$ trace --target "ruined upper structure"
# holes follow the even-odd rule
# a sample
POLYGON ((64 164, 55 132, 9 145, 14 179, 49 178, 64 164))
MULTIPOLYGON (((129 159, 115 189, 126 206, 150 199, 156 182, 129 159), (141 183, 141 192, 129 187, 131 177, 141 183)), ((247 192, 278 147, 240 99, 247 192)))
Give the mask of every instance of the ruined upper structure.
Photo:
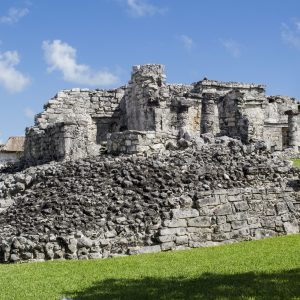
POLYGON ((61 91, 45 105, 45 111, 35 117, 35 126, 26 129, 25 158, 28 162, 36 163, 53 160, 72 159, 99 154, 101 147, 106 146, 108 153, 135 153, 139 152, 164 149, 170 144, 174 145, 181 140, 199 139, 202 133, 211 133, 215 135, 224 135, 241 139, 245 144, 254 140, 264 140, 271 151, 281 150, 290 147, 297 151, 300 144, 297 103, 294 98, 265 95, 265 86, 261 85, 214 81, 205 79, 190 85, 166 83, 163 65, 142 65, 133 67, 131 79, 128 84, 117 89, 103 90, 74 89, 61 91))
POLYGON ((9 137, 9 138, 6 143, 7 144, 0 145, 0 167, 6 164, 6 163, 18 161, 19 159, 22 155, 24 150, 24 145, 25 137, 21 136, 16 136, 12 137, 9 137))

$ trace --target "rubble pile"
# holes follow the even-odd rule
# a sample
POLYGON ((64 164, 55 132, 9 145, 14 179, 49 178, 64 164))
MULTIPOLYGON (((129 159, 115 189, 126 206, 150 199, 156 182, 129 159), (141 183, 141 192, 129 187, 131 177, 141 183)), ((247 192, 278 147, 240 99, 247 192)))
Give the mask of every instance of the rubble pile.
POLYGON ((300 204, 297 191, 299 171, 291 167, 289 161, 284 161, 268 152, 259 143, 246 146, 231 138, 219 138, 212 143, 180 150, 170 150, 160 154, 124 156, 97 156, 74 161, 56 162, 26 169, 22 171, 5 170, 0 176, 0 261, 7 262, 53 259, 84 259, 197 247, 246 240, 257 239, 269 236, 299 232, 300 204))

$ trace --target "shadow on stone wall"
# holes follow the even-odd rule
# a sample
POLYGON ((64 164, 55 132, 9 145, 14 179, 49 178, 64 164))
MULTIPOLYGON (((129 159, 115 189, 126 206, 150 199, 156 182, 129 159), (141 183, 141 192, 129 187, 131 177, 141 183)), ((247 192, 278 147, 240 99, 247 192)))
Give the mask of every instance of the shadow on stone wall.
POLYGON ((149 277, 142 279, 108 279, 104 281, 97 282, 89 288, 77 294, 74 299, 80 300, 123 299, 131 299, 219 299, 237 300, 238 299, 295 299, 300 297, 300 287, 299 283, 300 275, 300 269, 296 269, 273 273, 253 273, 253 272, 229 275, 206 273, 196 278, 186 278, 178 277, 163 279, 149 277))

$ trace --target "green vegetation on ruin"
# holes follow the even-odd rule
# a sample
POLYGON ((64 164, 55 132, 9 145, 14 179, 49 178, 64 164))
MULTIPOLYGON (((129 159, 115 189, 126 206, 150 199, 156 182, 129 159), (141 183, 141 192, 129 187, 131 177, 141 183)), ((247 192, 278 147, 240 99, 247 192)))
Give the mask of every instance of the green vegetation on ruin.
POLYGON ((66 297, 74 299, 92 300, 113 299, 216 299, 300 299, 300 235, 293 235, 280 237, 208 248, 201 248, 183 251, 177 251, 101 260, 79 261, 58 261, 9 265, 0 265, 0 300, 7 300, 42 300, 56 300, 66 297))
POLYGON ((291 159, 292 163, 293 161, 293 166, 296 167, 298 167, 299 169, 300 165, 300 159, 298 158, 296 159, 291 159))

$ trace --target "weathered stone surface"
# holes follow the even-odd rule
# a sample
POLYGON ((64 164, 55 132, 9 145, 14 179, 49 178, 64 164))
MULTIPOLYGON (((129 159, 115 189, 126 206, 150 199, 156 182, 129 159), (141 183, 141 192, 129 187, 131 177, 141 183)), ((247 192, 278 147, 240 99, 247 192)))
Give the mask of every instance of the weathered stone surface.
POLYGON ((184 219, 171 219, 173 220, 168 220, 164 221, 164 226, 172 228, 173 227, 186 227, 187 225, 187 221, 184 219))
POLYGON ((188 226, 193 227, 209 227, 211 224, 211 217, 199 216, 201 217, 192 218, 188 219, 188 226))
POLYGON ((177 219, 190 218, 196 217, 200 215, 199 214, 198 210, 194 209, 174 209, 171 211, 173 215, 173 218, 177 219))
POLYGON ((195 146, 182 150, 175 150, 160 154, 154 153, 145 155, 118 156, 102 155, 73 161, 57 162, 23 169, 11 168, 0 174, 0 207, 4 209, 0 214, 0 262, 57 259, 83 259, 102 258, 221 244, 298 232, 299 213, 298 188, 299 169, 287 168, 288 163, 255 146, 247 147, 234 139, 214 138, 214 144, 203 144, 200 149, 195 146), (256 173, 249 179, 245 166, 256 166, 256 173), (24 186, 20 189, 17 184, 21 182, 24 186), (224 173, 228 174, 229 180, 224 177, 224 173))
POLYGON ((299 233, 299 222, 297 221, 295 221, 291 223, 289 222, 284 223, 284 228, 286 233, 289 234, 294 234, 299 233))
POLYGON ((137 254, 154 253, 160 252, 161 251, 161 247, 160 245, 157 245, 153 246, 149 246, 138 248, 140 247, 133 248, 129 248, 129 253, 130 255, 137 254))
POLYGON ((226 203, 228 204, 224 204, 217 206, 214 210, 214 214, 219 216, 231 214, 232 212, 232 208, 230 203, 226 203))
POLYGON ((248 210, 249 207, 246 201, 238 201, 240 202, 235 202, 234 204, 236 211, 241 212, 239 211, 244 211, 248 210))
MULTIPOLYGON (((247 143, 252 140, 264 140, 264 145, 260 144, 260 148, 267 147, 270 151, 286 149, 289 145, 293 151, 297 152, 300 145, 299 118, 297 111, 297 103, 294 98, 279 96, 269 97, 265 95, 265 87, 261 85, 226 82, 220 82, 206 79, 190 85, 166 83, 163 65, 152 64, 134 66, 132 70, 131 79, 128 84, 119 88, 110 90, 98 90, 78 89, 64 90, 60 92, 44 106, 44 111, 36 116, 34 126, 26 129, 26 138, 24 155, 28 164, 37 164, 54 160, 76 159, 99 154, 106 151, 113 154, 120 154, 147 153, 165 151, 166 147, 173 149, 190 147, 194 143, 199 149, 206 143, 214 143, 216 134, 227 136, 223 139, 223 143, 229 143, 228 137, 238 138, 242 141, 247 143)), ((256 166, 245 166, 244 170, 249 177, 259 172, 256 166)), ((237 175, 229 172, 222 172, 221 177, 226 181, 234 180, 237 175)), ((277 171, 286 172, 285 167, 281 166, 277 171)), ((230 196, 231 201, 240 201, 230 196)))

